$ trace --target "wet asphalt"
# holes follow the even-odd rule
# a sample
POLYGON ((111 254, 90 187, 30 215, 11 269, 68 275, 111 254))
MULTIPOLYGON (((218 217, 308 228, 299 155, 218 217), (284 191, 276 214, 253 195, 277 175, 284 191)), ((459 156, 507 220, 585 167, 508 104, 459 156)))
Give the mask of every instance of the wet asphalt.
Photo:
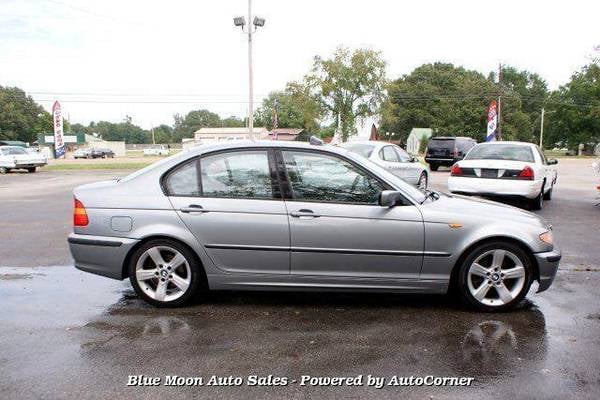
MULTIPOLYGON (((178 309, 156 309, 138 300, 129 284, 75 271, 64 240, 70 228, 71 190, 76 185, 120 175, 124 172, 43 172, 36 175, 14 174, 0 178, 0 399, 158 398, 341 398, 600 398, 600 242, 598 235, 600 208, 593 207, 595 176, 580 176, 584 164, 561 162, 559 186, 541 214, 554 224, 556 239, 565 253, 555 284, 546 293, 531 293, 517 311, 489 314, 468 311, 449 296, 370 294, 226 292, 208 294, 189 307, 178 309), (381 390, 367 385, 334 387, 300 386, 300 376, 381 376, 388 380, 394 376, 465 376, 475 378, 471 387, 384 386, 381 390), (163 378, 167 375, 203 377, 206 383, 211 376, 246 378, 250 375, 288 377, 287 386, 242 386, 148 387, 126 386, 129 374, 163 378)), ((433 174, 433 187, 443 188, 448 172, 443 171, 433 174)))

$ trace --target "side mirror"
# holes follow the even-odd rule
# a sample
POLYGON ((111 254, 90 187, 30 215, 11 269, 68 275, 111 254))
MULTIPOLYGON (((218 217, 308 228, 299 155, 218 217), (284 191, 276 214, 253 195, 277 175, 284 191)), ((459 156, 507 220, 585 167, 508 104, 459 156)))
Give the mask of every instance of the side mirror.
POLYGON ((549 159, 547 162, 548 165, 554 165, 558 164, 558 160, 556 159, 549 159))
POLYGON ((410 161, 410 162, 414 163, 419 161, 417 157, 412 157, 410 161))
POLYGON ((398 191, 389 190, 385 190, 380 193, 379 200, 379 205, 383 207, 393 207, 399 204, 403 198, 403 195, 398 191))

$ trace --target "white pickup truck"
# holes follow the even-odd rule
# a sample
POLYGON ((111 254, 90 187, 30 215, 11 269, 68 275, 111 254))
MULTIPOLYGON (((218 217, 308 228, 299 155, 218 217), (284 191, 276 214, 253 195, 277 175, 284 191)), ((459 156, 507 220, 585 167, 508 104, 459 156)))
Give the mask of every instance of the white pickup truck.
POLYGON ((47 160, 44 156, 37 152, 28 152, 25 148, 17 146, 0 146, 0 174, 4 174, 9 172, 14 169, 25 169, 30 173, 36 172, 37 167, 45 166, 47 164, 47 160))
POLYGON ((150 147, 143 150, 143 154, 145 155, 160 156, 165 156, 169 155, 170 151, 169 147, 166 145, 154 145, 150 147))

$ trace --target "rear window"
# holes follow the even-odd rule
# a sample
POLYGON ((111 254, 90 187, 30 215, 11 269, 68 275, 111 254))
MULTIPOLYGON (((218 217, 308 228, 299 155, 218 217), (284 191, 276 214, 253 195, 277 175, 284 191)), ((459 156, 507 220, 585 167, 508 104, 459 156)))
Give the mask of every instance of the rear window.
POLYGON ((533 152, 529 146, 516 145, 512 144, 480 144, 472 148, 472 149, 464 159, 471 160, 484 159, 529 162, 534 162, 533 152))
POLYGON ((345 144, 343 147, 363 157, 368 158, 370 157, 373 151, 375 146, 374 145, 366 144, 345 144))
POLYGON ((455 139, 433 139, 429 141, 428 147, 432 149, 445 148, 451 148, 453 149, 455 145, 455 139))

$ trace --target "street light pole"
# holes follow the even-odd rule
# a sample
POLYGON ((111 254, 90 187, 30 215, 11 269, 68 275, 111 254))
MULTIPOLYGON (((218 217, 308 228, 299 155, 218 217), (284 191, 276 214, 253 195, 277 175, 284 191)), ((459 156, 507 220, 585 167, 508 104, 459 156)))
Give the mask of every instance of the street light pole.
POLYGON ((252 23, 252 0, 248 0, 248 61, 249 83, 249 99, 248 120, 249 138, 253 139, 253 72, 252 49, 252 39, 253 31, 251 21, 252 23))
POLYGON ((247 24, 244 17, 234 17, 234 25, 240 27, 244 33, 248 35, 248 65, 249 87, 248 116, 248 123, 249 137, 253 139, 253 112, 254 108, 253 101, 253 78, 252 41, 253 35, 259 27, 265 26, 265 19, 256 16, 252 18, 252 0, 248 0, 248 19, 247 24))

